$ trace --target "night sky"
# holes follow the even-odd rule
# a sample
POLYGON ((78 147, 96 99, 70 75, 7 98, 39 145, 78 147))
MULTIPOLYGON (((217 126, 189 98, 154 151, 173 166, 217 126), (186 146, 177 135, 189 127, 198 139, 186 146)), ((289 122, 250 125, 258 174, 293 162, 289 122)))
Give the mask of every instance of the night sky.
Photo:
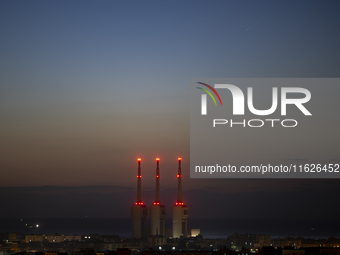
POLYGON ((0 212, 0 217, 33 217, 38 212, 33 205, 41 205, 44 201, 59 209, 39 212, 39 217, 79 217, 86 214, 92 217, 128 217, 131 204, 135 203, 137 157, 142 157, 143 185, 143 198, 149 205, 154 198, 155 157, 161 157, 161 198, 167 201, 169 209, 176 198, 176 186, 177 156, 183 157, 183 179, 184 197, 194 217, 250 217, 243 208, 263 203, 251 217, 260 217, 269 212, 276 217, 303 218, 308 211, 310 218, 338 218, 340 211, 334 200, 340 192, 340 180, 194 180, 189 178, 189 84, 192 77, 276 77, 340 77, 340 1, 119 1, 14 1, 0 1, 0 202, 10 210, 0 212), (73 214, 66 214, 60 206, 74 206, 73 214), (31 208, 20 214, 17 209, 27 206, 31 208), (89 210, 92 202, 99 210, 89 210), (294 213, 286 214, 288 208, 294 208, 294 213), (314 205, 321 202, 328 205, 324 207, 314 205), (240 209, 227 211, 228 206, 240 209))

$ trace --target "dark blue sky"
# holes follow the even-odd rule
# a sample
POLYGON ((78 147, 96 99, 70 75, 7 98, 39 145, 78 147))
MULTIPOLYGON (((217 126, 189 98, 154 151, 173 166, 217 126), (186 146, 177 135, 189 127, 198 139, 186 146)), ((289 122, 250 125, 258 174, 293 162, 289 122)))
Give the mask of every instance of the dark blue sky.
MULTIPOLYGON (((189 82, 192 77, 339 77, 340 55, 340 1, 0 1, 0 149, 0 187, 54 185, 58 186, 119 185, 135 188, 136 157, 143 156, 144 186, 154 187, 154 157, 161 156, 162 187, 173 188, 176 183, 176 157, 183 156, 184 188, 214 188, 217 184, 213 181, 208 182, 189 180, 189 82)), ((258 181, 251 184, 247 181, 248 193, 252 189, 269 191, 279 186, 282 193, 287 189, 297 190, 305 183, 297 181, 290 185, 283 179, 265 187, 258 181)), ((231 188, 223 190, 230 193, 241 192, 242 183, 232 184, 227 180, 218 182, 218 186, 231 188)), ((328 185, 310 181, 311 185, 325 193, 328 185)))

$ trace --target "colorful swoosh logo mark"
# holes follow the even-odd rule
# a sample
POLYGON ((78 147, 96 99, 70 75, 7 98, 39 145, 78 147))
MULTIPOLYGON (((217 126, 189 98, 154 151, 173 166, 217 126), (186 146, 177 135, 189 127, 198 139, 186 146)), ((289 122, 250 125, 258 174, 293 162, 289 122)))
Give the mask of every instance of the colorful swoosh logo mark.
MULTIPOLYGON (((222 107, 222 102, 220 97, 216 90, 211 86, 207 84, 200 82, 196 82, 207 87, 212 91, 214 92, 214 93, 218 98, 221 105, 222 107)), ((197 88, 202 90, 206 92, 213 100, 215 104, 216 105, 217 105, 216 101, 214 97, 211 93, 211 92, 205 89, 198 87, 197 88)))

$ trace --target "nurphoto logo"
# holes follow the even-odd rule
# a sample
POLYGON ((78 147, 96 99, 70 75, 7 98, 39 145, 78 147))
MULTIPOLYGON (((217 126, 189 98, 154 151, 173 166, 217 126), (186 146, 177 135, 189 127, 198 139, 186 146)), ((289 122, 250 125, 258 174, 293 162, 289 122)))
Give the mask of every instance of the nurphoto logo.
MULTIPOLYGON (((281 87, 280 93, 281 97, 280 99, 281 116, 287 116, 287 105, 295 105, 304 115, 308 116, 312 115, 303 104, 307 103, 311 98, 311 94, 309 90, 299 87, 281 87), (303 98, 288 98, 291 93, 303 95, 303 98)), ((196 82, 199 84, 203 85, 211 90, 219 100, 221 107, 222 105, 222 101, 216 89, 228 89, 231 93, 233 101, 232 115, 245 115, 245 96, 242 90, 238 86, 230 84, 214 84, 214 87, 202 82, 196 82)), ((213 126, 230 123, 231 127, 234 125, 239 124, 245 127, 247 123, 249 127, 262 127, 265 122, 270 122, 273 128, 276 121, 280 121, 283 127, 295 127, 299 123, 294 119, 286 119, 282 120, 278 119, 264 119, 266 120, 258 119, 244 120, 241 122, 233 122, 232 120, 228 121, 227 119, 213 119, 213 126), (288 123, 294 123, 289 125, 288 123)), ((278 88, 273 86, 272 90, 271 107, 268 109, 255 109, 253 102, 253 87, 247 87, 247 105, 250 112, 255 115, 262 116, 272 115, 277 109, 279 103, 278 88)), ((202 94, 201 95, 201 115, 207 115, 207 94, 211 97, 216 106, 217 104, 214 95, 208 90, 200 87, 196 87, 207 93, 202 94)))

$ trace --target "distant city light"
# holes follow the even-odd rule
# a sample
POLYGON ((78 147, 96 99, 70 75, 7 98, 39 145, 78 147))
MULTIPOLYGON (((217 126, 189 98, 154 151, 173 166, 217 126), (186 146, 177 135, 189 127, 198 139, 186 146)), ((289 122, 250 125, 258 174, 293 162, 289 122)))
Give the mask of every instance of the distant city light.
POLYGON ((36 224, 36 228, 40 227, 39 226, 39 224, 36 224))

